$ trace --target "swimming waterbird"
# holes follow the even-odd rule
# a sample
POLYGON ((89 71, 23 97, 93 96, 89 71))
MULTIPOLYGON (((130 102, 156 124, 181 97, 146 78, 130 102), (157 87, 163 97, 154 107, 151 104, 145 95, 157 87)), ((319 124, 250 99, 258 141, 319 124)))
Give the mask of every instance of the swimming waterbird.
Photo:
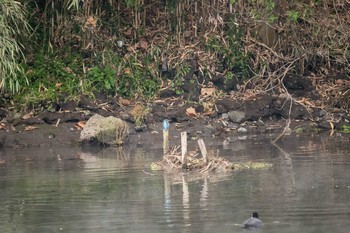
POLYGON ((259 216, 257 212, 253 212, 251 215, 251 217, 243 222, 241 226, 242 228, 249 229, 253 229, 260 228, 263 224, 261 220, 260 221, 259 216))

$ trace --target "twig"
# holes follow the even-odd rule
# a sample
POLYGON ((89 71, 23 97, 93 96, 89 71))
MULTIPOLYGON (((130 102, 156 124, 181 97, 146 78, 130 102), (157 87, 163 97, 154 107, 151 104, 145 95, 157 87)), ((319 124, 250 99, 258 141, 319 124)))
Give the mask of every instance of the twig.
POLYGON ((56 127, 58 127, 59 124, 61 119, 59 118, 56 123, 55 126, 56 127))

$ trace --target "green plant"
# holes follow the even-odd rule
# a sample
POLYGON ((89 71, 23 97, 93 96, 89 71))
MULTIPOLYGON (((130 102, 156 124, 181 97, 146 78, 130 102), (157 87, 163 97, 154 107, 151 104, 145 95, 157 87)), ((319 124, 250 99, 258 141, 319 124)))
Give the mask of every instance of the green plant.
POLYGON ((287 16, 289 20, 295 23, 297 22, 300 17, 300 16, 298 11, 290 10, 291 11, 287 11, 287 16))
POLYGON ((126 4, 127 7, 139 7, 140 5, 140 1, 138 0, 124 0, 126 4))
MULTIPOLYGON (((223 64, 223 68, 228 70, 233 71, 234 75, 240 78, 244 79, 249 77, 250 72, 249 54, 245 54, 242 43, 243 31, 241 28, 237 27, 234 21, 229 21, 227 29, 227 36, 223 39, 225 39, 226 43, 222 43, 222 38, 216 36, 210 37, 206 45, 206 49, 212 53, 216 54, 218 60, 223 64)), ((233 74, 232 76, 227 76, 227 78, 233 78, 233 74)))
POLYGON ((119 95, 124 96, 129 98, 142 97, 149 99, 153 98, 158 92, 160 87, 160 81, 154 67, 154 61, 144 56, 141 62, 136 55, 134 56, 126 57, 119 62, 119 70, 116 81, 116 93, 119 95))
POLYGON ((150 108, 146 106, 140 105, 140 107, 137 112, 134 113, 137 113, 133 115, 135 121, 134 124, 136 126, 143 126, 141 125, 145 124, 145 120, 147 116, 150 112, 151 110, 150 108))
POLYGON ((22 83, 22 85, 27 83, 27 81, 22 68, 19 63, 19 59, 24 57, 21 50, 22 49, 21 44, 18 42, 19 36, 28 33, 29 29, 26 19, 26 13, 22 5, 18 1, 8 0, 2 0, 0 3, 0 92, 11 92, 12 94, 19 91, 22 83))
POLYGON ((274 23, 277 19, 278 18, 275 14, 276 4, 274 0, 266 0, 262 1, 258 0, 252 0, 248 2, 250 2, 251 3, 251 7, 247 9, 249 9, 249 14, 253 19, 260 20, 265 20, 269 23, 274 23))
POLYGON ((234 74, 232 72, 228 72, 225 77, 224 83, 227 84, 228 82, 229 81, 233 79, 234 78, 234 74))
POLYGON ((190 67, 187 65, 180 65, 176 67, 176 70, 174 79, 172 83, 172 87, 178 95, 183 94, 182 86, 184 85, 185 81, 185 77, 188 73, 190 71, 190 67))
POLYGON ((346 133, 350 134, 350 125, 345 125, 341 126, 340 132, 346 133))
POLYGON ((32 62, 27 64, 23 64, 23 68, 26 72, 26 76, 30 85, 23 87, 20 93, 16 98, 18 102, 22 103, 25 107, 41 105, 47 106, 51 103, 55 103, 61 100, 76 99, 84 90, 84 84, 78 76, 83 72, 79 70, 81 60, 75 55, 71 55, 64 58, 62 54, 58 56, 56 53, 50 53, 38 52, 34 57, 32 62))
POLYGON ((103 68, 102 68, 95 66, 89 70, 88 75, 87 73, 88 78, 88 82, 90 82, 92 87, 98 91, 103 91, 108 94, 113 95, 115 94, 116 90, 116 71, 112 69, 113 68, 107 66, 103 68))
POLYGON ((298 127, 300 128, 296 128, 295 131, 297 134, 300 134, 304 132, 306 130, 302 127, 298 127))

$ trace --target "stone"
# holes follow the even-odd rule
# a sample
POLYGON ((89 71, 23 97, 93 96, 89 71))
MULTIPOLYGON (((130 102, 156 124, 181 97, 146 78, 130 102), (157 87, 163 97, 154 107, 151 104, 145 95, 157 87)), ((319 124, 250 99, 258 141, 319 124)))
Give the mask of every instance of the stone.
POLYGON ((6 111, 5 110, 0 108, 0 120, 6 117, 6 111))
POLYGON ((84 128, 81 132, 80 139, 83 143, 84 141, 91 142, 96 142, 106 145, 119 146, 125 143, 129 133, 129 128, 126 122, 119 118, 111 116, 107 117, 102 116, 97 114, 95 114, 88 120, 84 128))
POLYGON ((234 123, 242 123, 245 117, 245 113, 241 111, 230 111, 229 114, 229 119, 234 123))
POLYGON ((243 127, 240 127, 240 129, 239 127, 237 131, 240 133, 247 133, 247 129, 243 127))

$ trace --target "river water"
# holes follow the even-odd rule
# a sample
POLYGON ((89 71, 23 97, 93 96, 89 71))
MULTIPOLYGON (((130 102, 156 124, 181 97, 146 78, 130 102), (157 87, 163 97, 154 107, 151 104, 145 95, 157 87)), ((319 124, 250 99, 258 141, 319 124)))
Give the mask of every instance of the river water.
POLYGON ((136 232, 148 233, 161 232, 221 232, 248 232, 239 226, 253 211, 257 211, 265 225, 260 232, 288 232, 346 233, 350 232, 350 150, 348 135, 310 135, 285 137, 276 145, 271 144, 268 134, 241 138, 232 137, 230 143, 223 145, 221 140, 210 141, 207 146, 209 150, 214 150, 233 162, 256 161, 265 161, 275 165, 269 169, 236 171, 230 174, 220 175, 208 174, 195 179, 193 174, 167 174, 151 171, 148 166, 153 162, 161 159, 161 148, 156 146, 150 147, 141 144, 130 148, 120 149, 86 148, 75 147, 69 148, 36 148, 0 151, 0 231, 5 233, 16 232, 34 233, 55 232, 84 233, 125 232, 131 233, 136 232))

